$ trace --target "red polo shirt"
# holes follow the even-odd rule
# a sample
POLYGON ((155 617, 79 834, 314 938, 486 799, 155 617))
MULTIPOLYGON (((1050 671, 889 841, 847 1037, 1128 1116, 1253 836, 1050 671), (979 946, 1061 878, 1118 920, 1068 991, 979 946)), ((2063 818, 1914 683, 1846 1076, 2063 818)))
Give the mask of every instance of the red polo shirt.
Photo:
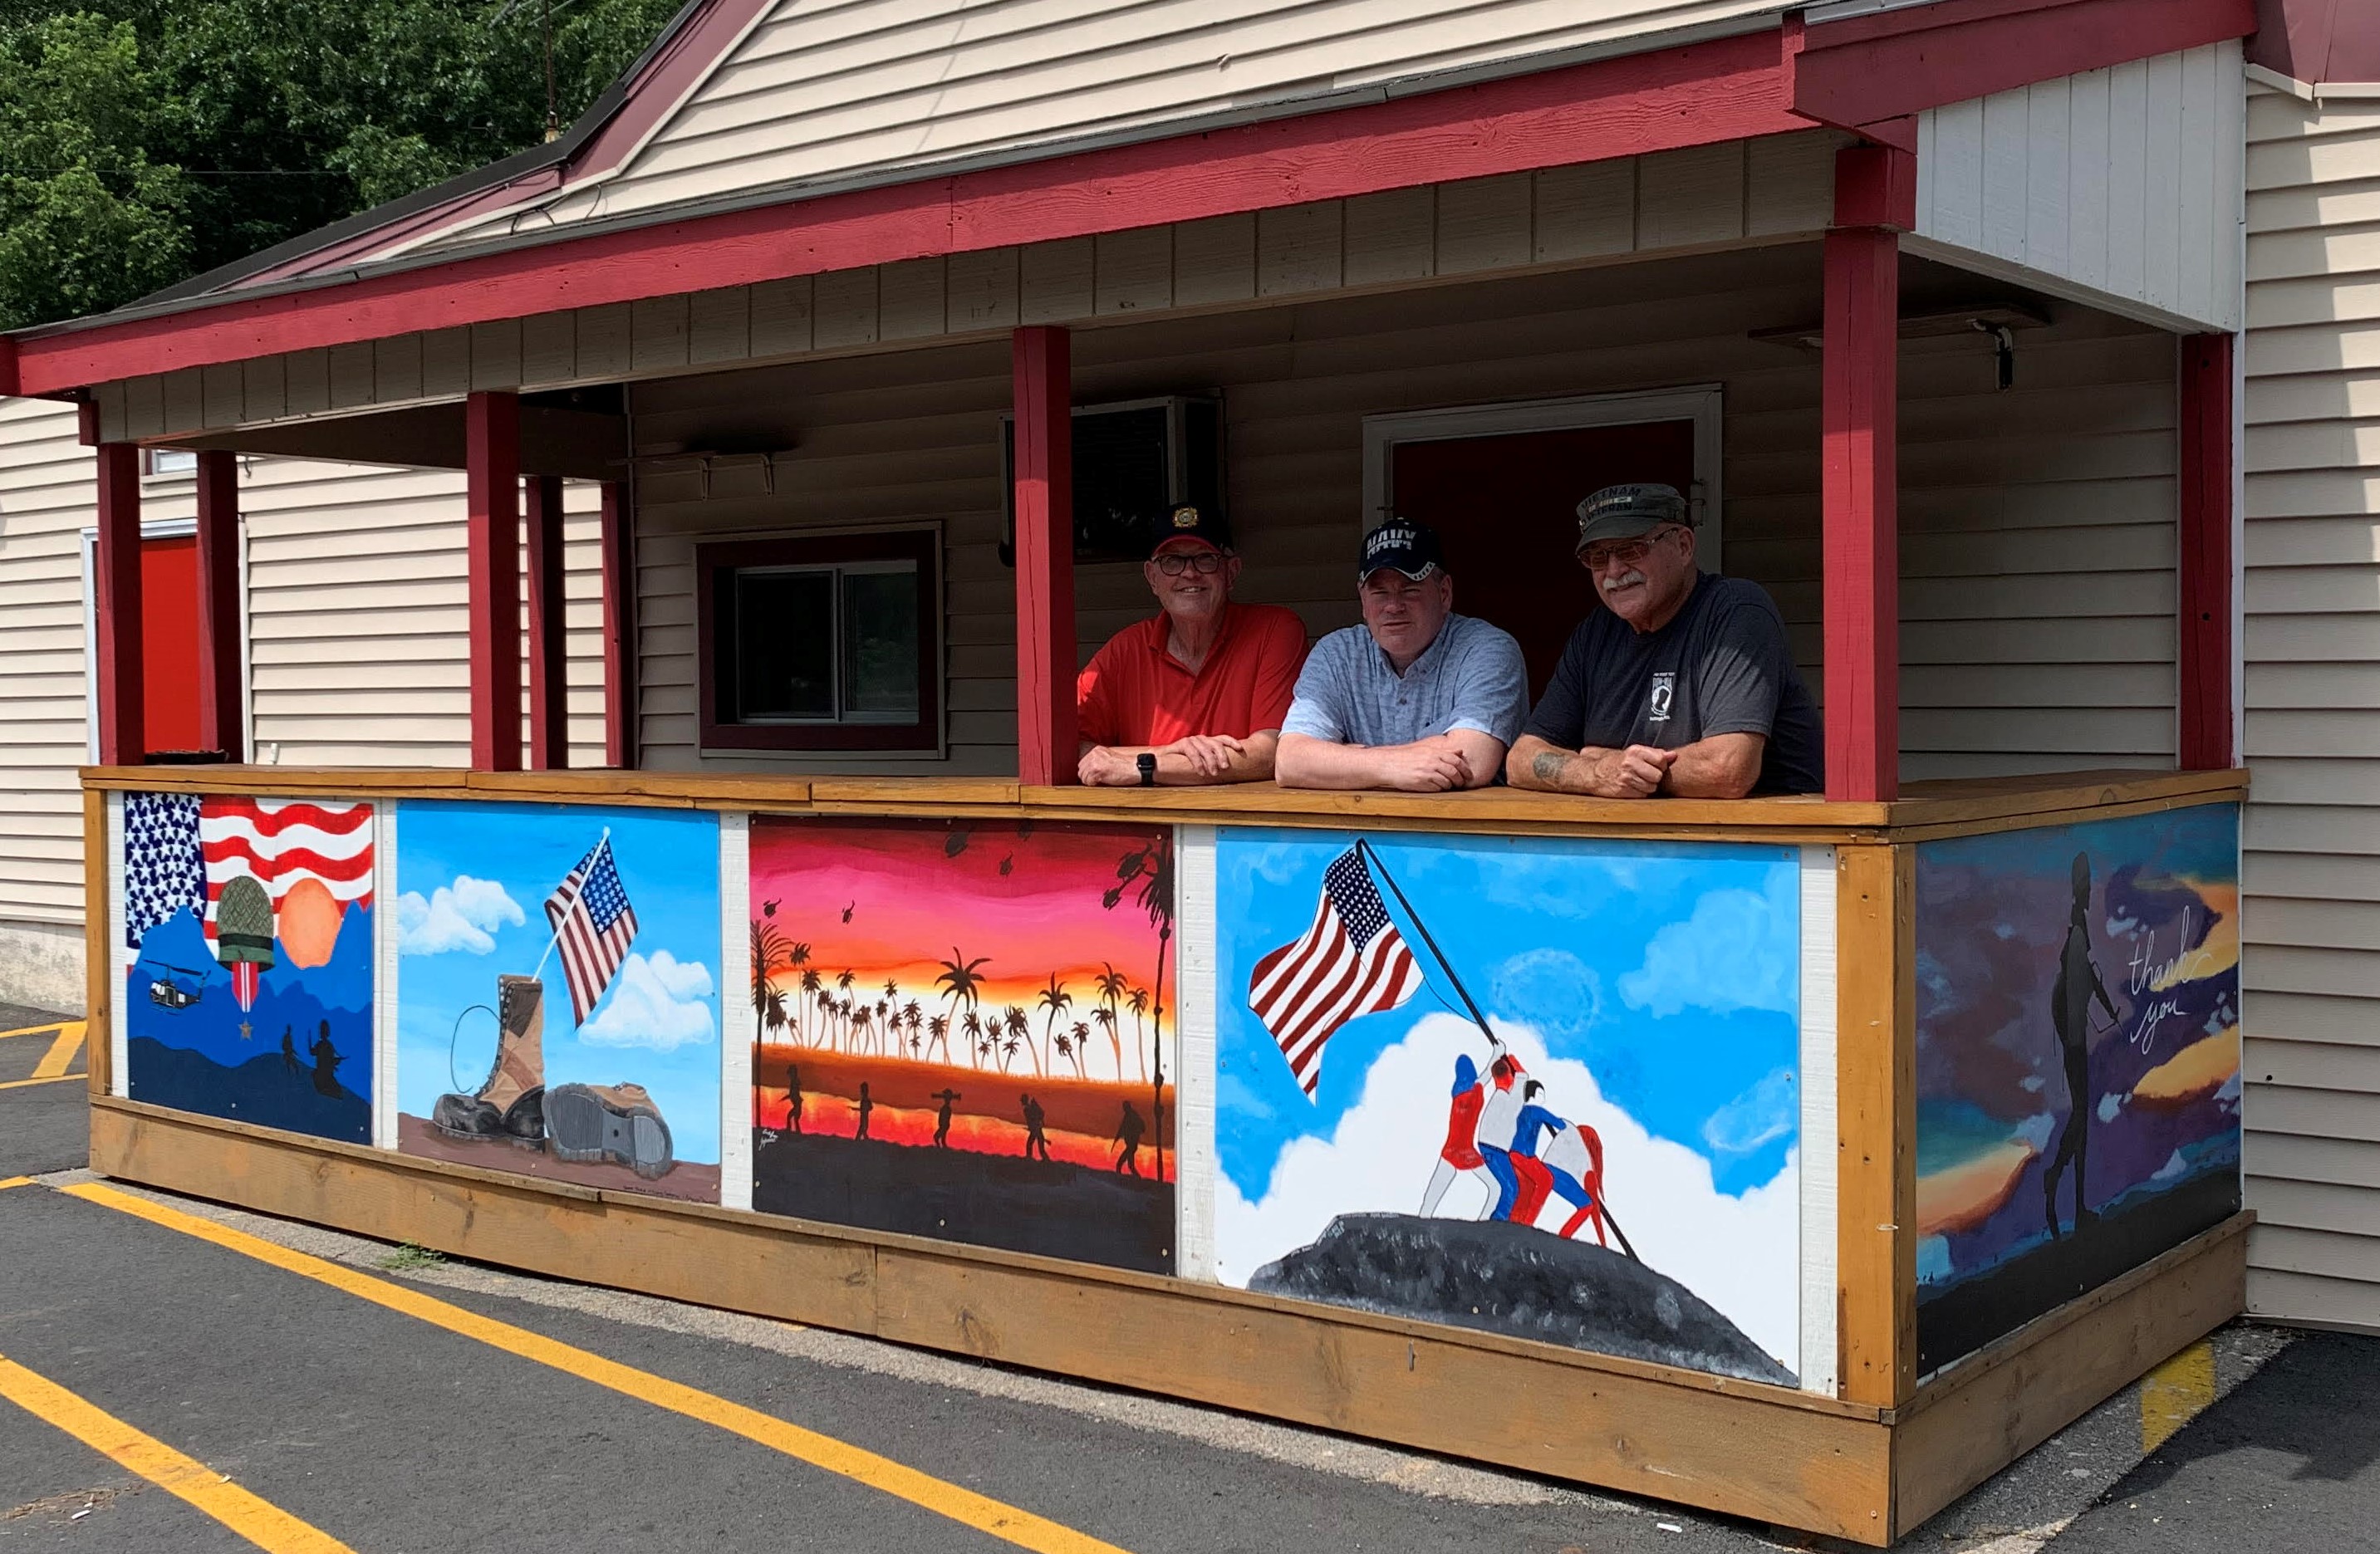
POLYGON ((1077 678, 1078 729, 1081 739, 1101 746, 1164 746, 1191 734, 1245 738, 1259 731, 1280 728, 1288 710, 1306 648, 1304 624, 1294 613, 1281 606, 1228 604, 1217 640, 1196 675, 1167 651, 1171 625, 1164 613, 1126 628, 1103 646, 1077 678))

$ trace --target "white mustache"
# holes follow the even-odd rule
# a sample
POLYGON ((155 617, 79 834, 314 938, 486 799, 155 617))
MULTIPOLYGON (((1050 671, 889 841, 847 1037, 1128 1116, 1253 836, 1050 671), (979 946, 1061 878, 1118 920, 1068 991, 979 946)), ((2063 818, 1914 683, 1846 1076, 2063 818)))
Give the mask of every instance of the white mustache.
POLYGON ((1631 570, 1615 578, 1604 579, 1601 586, 1607 593, 1619 590, 1623 588, 1644 584, 1647 580, 1642 571, 1631 570))

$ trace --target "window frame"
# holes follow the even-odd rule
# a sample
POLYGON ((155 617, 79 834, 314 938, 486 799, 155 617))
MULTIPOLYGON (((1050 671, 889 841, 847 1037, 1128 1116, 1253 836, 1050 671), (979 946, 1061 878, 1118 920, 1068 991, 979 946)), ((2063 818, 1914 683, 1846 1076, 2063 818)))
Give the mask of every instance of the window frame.
MULTIPOLYGON (((909 528, 856 532, 802 534, 699 543, 695 546, 699 738, 702 750, 832 754, 863 752, 939 757, 946 747, 941 530, 937 528, 909 528), (743 570, 829 568, 872 563, 914 563, 917 570, 918 636, 917 718, 905 722, 784 721, 746 723, 722 717, 721 635, 734 621, 730 594, 735 575, 743 570)), ((839 629, 833 650, 839 662, 844 647, 839 629)))

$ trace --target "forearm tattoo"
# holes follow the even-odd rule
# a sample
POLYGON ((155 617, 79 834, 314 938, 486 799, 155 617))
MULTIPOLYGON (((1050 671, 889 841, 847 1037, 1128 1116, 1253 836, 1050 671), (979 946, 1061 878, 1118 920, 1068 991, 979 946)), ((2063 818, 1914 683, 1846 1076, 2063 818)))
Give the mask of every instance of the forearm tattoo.
POLYGON ((1560 751, 1548 750, 1537 753, 1532 763, 1532 773, 1537 780, 1550 784, 1559 783, 1562 771, 1571 757, 1560 751))

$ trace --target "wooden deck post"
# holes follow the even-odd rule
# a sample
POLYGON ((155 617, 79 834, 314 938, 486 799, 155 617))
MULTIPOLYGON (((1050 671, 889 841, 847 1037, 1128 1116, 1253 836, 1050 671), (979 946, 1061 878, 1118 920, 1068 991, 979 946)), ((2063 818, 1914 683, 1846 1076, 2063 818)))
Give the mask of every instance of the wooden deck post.
POLYGON ((529 479, 527 533, 528 669, 528 766, 535 770, 561 770, 569 767, 566 667, 567 663, 564 561, 564 485, 559 476, 540 475, 529 479))
POLYGON ((468 613, 468 660, 472 769, 485 771, 518 771, 521 766, 521 653, 519 583, 520 524, 518 400, 513 392, 470 393, 467 404, 467 474, 468 613))
POLYGON ((1016 329, 1014 335, 1015 571, 1017 646, 1018 776, 1027 785, 1072 783, 1077 764, 1075 683, 1076 672, 1071 473, 1071 382, 1069 335, 1062 328, 1039 326, 1016 329))
POLYGON ((1859 844, 1838 848, 1837 1172, 1838 1369, 1840 1394, 1848 1401, 1893 1408, 1913 1394, 1916 1380, 1915 1049, 1914 846, 1859 844))
POLYGON ((98 759, 104 766, 142 764, 146 756, 141 532, 139 447, 128 443, 97 443, 97 516, 94 558, 94 618, 97 654, 98 759))
POLYGON ((1822 411, 1824 710, 1827 747, 1826 795, 1839 801, 1885 801, 1897 796, 1899 759, 1897 483, 1898 234, 1914 225, 1914 158, 1890 147, 1860 144, 1837 155, 1835 223, 1825 237, 1822 411))
POLYGON ((636 593, 630 481, 617 479, 601 483, 601 529, 603 628, 606 765, 615 769, 631 769, 637 762, 633 722, 636 702, 635 606, 636 593))
POLYGON ((2187 336, 2180 340, 2179 560, 2179 763, 2182 770, 2225 770, 2236 765, 2233 614, 2234 601, 2233 337, 2223 333, 2187 336))
POLYGON ((201 748, 220 751, 232 762, 245 761, 244 680, 237 455, 214 449, 197 454, 196 561, 198 577, 199 743, 201 748))

